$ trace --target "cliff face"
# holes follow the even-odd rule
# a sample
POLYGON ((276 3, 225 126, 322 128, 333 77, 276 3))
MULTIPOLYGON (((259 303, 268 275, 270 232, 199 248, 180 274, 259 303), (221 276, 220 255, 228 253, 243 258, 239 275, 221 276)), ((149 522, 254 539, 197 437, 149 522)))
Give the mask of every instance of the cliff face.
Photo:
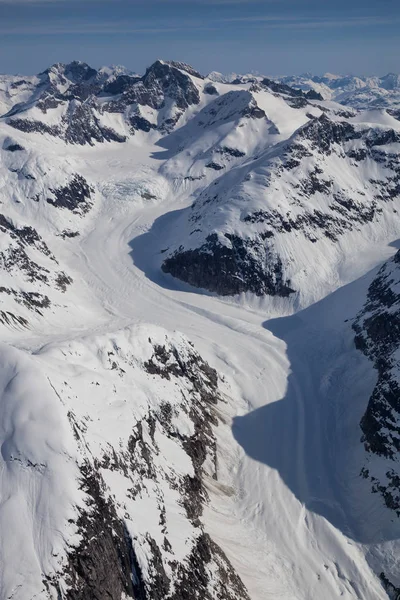
MULTIPOLYGON (((221 549, 204 530, 202 512, 209 499, 204 479, 218 479, 215 430, 220 425, 219 406, 224 401, 220 393, 217 373, 200 356, 186 339, 177 335, 171 337, 162 330, 149 326, 48 348, 29 360, 15 352, 13 372, 4 367, 2 373, 5 406, 11 378, 19 389, 31 383, 33 398, 31 415, 37 424, 37 435, 42 432, 44 444, 38 447, 34 429, 25 440, 19 423, 2 413, 8 439, 5 457, 13 466, 13 476, 2 490, 15 498, 19 495, 24 505, 30 501, 29 481, 35 480, 34 503, 40 508, 40 500, 47 492, 47 481, 51 471, 54 487, 46 501, 53 509, 41 522, 42 538, 39 547, 33 537, 38 516, 34 511, 28 519, 27 528, 5 529, 2 538, 2 553, 11 547, 8 534, 14 535, 13 548, 39 567, 32 569, 32 586, 42 598, 64 597, 73 600, 96 598, 184 599, 191 597, 230 599, 248 599, 245 587, 221 549), (53 413, 58 412, 51 434, 47 429, 46 405, 35 393, 43 385, 53 413), (49 553, 49 544, 54 546, 53 527, 58 528, 67 545, 49 553), (69 463, 69 469, 54 471, 56 461, 69 463), (32 368, 39 372, 33 382, 27 380, 32 368), (62 503, 56 495, 69 489, 62 503), (42 575, 39 564, 47 565, 42 575)), ((16 554, 1 585, 2 596, 7 597, 17 581, 23 582, 26 576, 16 554)), ((30 394, 20 397, 20 411, 27 410, 30 394)))
POLYGON ((378 379, 366 411, 361 422, 362 440, 370 458, 361 472, 363 476, 371 481, 373 491, 381 494, 388 508, 400 516, 400 472, 398 459, 400 448, 400 371, 399 355, 400 334, 400 251, 380 269, 377 277, 369 287, 367 301, 364 307, 353 324, 356 346, 372 361, 377 372, 378 379))

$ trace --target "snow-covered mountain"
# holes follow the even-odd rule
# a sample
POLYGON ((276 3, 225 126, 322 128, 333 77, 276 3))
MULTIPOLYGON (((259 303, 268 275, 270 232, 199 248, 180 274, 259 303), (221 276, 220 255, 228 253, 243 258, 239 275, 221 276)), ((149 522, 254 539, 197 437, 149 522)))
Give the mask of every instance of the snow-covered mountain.
POLYGON ((2 76, 0 83, 0 326, 2 334, 0 377, 0 600, 62 599, 221 600, 396 598, 400 589, 398 334, 398 257, 395 247, 400 234, 400 126, 394 98, 399 86, 395 76, 369 80, 331 76, 273 79, 260 76, 203 76, 185 63, 158 60, 139 76, 121 67, 94 69, 84 63, 56 64, 35 77, 2 76), (387 90, 391 108, 357 102, 369 89, 387 90))
POLYGON ((299 76, 286 76, 278 79, 288 85, 305 91, 313 90, 319 93, 326 99, 331 99, 337 102, 360 109, 386 108, 395 110, 400 108, 400 74, 389 73, 381 77, 371 77, 347 76, 335 75, 328 73, 322 76, 316 76, 307 73, 299 76))
POLYGON ((216 439, 212 428, 221 422, 220 404, 226 402, 218 388, 218 376, 180 335, 168 336, 161 328, 143 326, 124 330, 112 335, 102 335, 48 346, 29 358, 16 350, 2 349, 2 456, 7 468, 2 477, 2 497, 7 496, 7 505, 2 507, 2 563, 1 598, 17 597, 120 598, 180 598, 200 595, 204 598, 248 598, 245 588, 221 549, 210 537, 199 520, 208 497, 207 481, 217 477, 216 439))

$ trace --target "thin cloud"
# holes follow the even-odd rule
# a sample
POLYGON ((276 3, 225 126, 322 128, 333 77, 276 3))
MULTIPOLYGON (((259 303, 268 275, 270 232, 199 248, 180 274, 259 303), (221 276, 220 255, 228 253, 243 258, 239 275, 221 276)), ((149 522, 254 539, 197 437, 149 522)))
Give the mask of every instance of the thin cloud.
POLYGON ((279 27, 286 28, 328 26, 336 27, 341 26, 373 25, 378 24, 391 24, 399 21, 399 17, 388 17, 366 16, 348 17, 344 19, 333 19, 318 17, 313 18, 307 17, 289 17, 281 15, 270 16, 266 15, 261 16, 239 17, 231 17, 222 19, 226 23, 241 23, 266 25, 274 28, 279 27))
POLYGON ((95 34, 127 34, 131 33, 144 34, 167 33, 175 33, 189 30, 193 31, 197 30, 202 31, 213 31, 219 28, 215 26, 211 27, 207 25, 203 25, 184 23, 172 25, 159 24, 155 23, 151 26, 136 24, 129 25, 125 22, 117 23, 90 23, 86 24, 78 23, 50 24, 40 27, 35 25, 7 27, 0 27, 0 35, 8 35, 38 35, 42 36, 82 34, 86 35, 95 34))
MULTIPOLYGON (((11 6, 18 5, 35 5, 58 4, 68 4, 72 2, 89 3, 107 3, 111 4, 117 2, 123 3, 127 0, 0 0, 0 4, 6 4, 11 6)), ((189 0, 195 4, 224 5, 257 5, 261 3, 276 3, 283 0, 189 0)), ((188 0, 131 0, 132 3, 145 5, 152 4, 167 4, 171 5, 176 4, 187 4, 188 0)))
POLYGON ((0 0, 0 4, 12 6, 19 5, 40 5, 59 4, 82 3, 108 3, 115 2, 123 0, 0 0))
MULTIPOLYGON (((126 22, 128 21, 84 22, 72 19, 66 19, 61 21, 46 22, 43 26, 35 24, 14 25, 0 26, 0 35, 38 35, 36 36, 95 34, 127 34, 131 33, 147 35, 159 33, 173 33, 191 31, 196 32, 217 30, 223 25, 227 30, 231 24, 233 31, 240 23, 242 30, 244 26, 251 30, 314 30, 320 28, 328 28, 384 26, 398 24, 400 21, 400 17, 372 17, 368 16, 350 17, 343 19, 312 18, 296 17, 288 18, 284 16, 268 16, 264 16, 223 18, 208 20, 173 19, 160 21, 152 20, 126 22)), ((38 0, 19 0, 26 2, 34 3, 38 0)), ((64 0, 44 0, 48 2, 56 2, 64 0)), ((5 0, 0 0, 1 4, 5 0)))
POLYGON ((330 20, 329 19, 297 21, 292 22, 272 23, 268 24, 266 28, 297 29, 335 28, 348 27, 364 27, 380 25, 392 25, 400 22, 399 18, 360 17, 359 17, 354 18, 330 20))

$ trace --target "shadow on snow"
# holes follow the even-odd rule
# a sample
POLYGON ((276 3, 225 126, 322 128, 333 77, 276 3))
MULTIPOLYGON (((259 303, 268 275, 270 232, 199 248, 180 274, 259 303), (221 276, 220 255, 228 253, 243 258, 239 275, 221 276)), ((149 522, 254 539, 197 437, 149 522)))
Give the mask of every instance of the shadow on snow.
MULTIPOLYGON (((269 320, 263 323, 263 327, 285 343, 291 368, 284 397, 233 420, 233 435, 249 457, 278 471, 282 479, 296 497, 308 510, 320 515, 350 538, 366 544, 382 542, 400 537, 400 524, 396 524, 379 494, 371 494, 371 483, 359 476, 366 457, 361 440, 360 422, 376 381, 371 362, 355 349, 351 322, 365 301, 368 287, 377 272, 377 267, 358 280, 343 287, 312 306, 292 316, 269 320)), ((132 261, 149 279, 164 289, 215 295, 190 286, 161 271, 164 236, 179 219, 182 209, 170 212, 158 218, 149 231, 130 241, 132 261)))
POLYGON ((290 369, 285 396, 280 400, 261 407, 233 421, 233 434, 248 456, 278 471, 285 484, 308 510, 320 515, 351 539, 367 544, 400 538, 400 525, 394 515, 385 507, 381 495, 371 493, 371 483, 360 476, 360 471, 367 457, 361 440, 360 422, 376 381, 372 363, 355 348, 351 320, 364 303, 368 286, 376 274, 376 268, 362 278, 341 288, 314 305, 292 316, 269 320, 263 323, 263 327, 285 343, 290 364, 290 369))

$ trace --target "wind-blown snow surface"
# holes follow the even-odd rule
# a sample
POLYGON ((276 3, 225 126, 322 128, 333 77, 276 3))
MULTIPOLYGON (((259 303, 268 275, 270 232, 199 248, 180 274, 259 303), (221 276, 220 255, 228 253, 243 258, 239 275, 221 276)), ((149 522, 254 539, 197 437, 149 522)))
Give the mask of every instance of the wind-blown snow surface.
POLYGON ((399 122, 384 110, 360 112, 337 104, 274 91, 265 83, 226 83, 202 77, 185 64, 157 62, 142 79, 125 73, 97 72, 81 64, 56 66, 41 76, 44 85, 0 122, 1 182, 1 381, 0 599, 174 598, 306 600, 320 598, 388 599, 400 588, 398 516, 365 472, 367 461, 378 466, 369 474, 378 479, 387 467, 398 473, 396 460, 371 457, 360 426, 377 383, 373 352, 362 354, 353 341, 369 307, 364 307, 381 263, 394 255, 393 241, 399 237, 399 122), (165 266, 169 258, 200 248, 215 233, 204 254, 213 257, 213 270, 196 263, 209 292, 190 286, 200 281, 165 266), (239 252, 232 263, 216 248, 219 242, 224 252, 236 246, 239 252))

